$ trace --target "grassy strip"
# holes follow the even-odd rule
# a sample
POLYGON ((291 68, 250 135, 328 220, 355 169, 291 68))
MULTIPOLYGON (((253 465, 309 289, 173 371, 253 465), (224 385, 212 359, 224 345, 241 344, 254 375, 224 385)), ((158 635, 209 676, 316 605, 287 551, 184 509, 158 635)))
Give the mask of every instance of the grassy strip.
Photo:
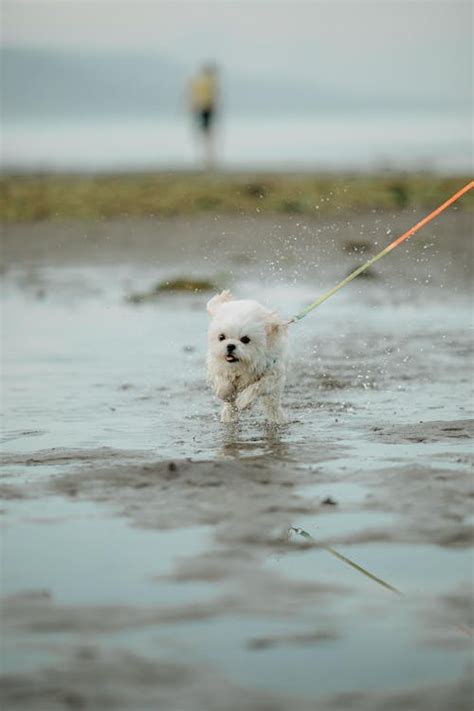
MULTIPOLYGON (((280 174, 258 175, 170 173, 162 174, 99 176, 67 176, 55 175, 33 176, 7 176, 0 179, 0 218, 8 222, 50 220, 193 215, 202 213, 225 214, 268 214, 333 215, 373 210, 416 208, 428 209, 441 202, 469 180, 465 177, 447 177, 424 174, 397 175, 393 174, 373 175, 300 175, 280 174)), ((474 200, 471 194, 459 202, 459 209, 473 208, 474 200)))

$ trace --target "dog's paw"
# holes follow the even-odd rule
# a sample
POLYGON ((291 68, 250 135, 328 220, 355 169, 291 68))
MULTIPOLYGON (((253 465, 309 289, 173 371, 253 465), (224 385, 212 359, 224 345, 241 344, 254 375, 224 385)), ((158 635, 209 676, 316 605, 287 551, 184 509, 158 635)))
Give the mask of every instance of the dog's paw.
POLYGON ((256 389, 251 386, 249 386, 238 395, 235 401, 235 404, 238 410, 244 410, 250 408, 255 402, 257 398, 258 392, 256 389))
POLYGON ((221 411, 220 419, 221 423, 231 423, 236 421, 236 412, 235 408, 231 405, 227 403, 225 403, 221 411))
POLYGON ((270 416, 267 415, 267 422, 272 425, 282 425, 286 424, 288 420, 287 419, 284 414, 283 411, 279 411, 281 412, 275 413, 270 416))
POLYGON ((268 402, 264 402, 264 409, 267 423, 274 425, 282 425, 287 423, 287 419, 283 410, 278 403, 268 402))

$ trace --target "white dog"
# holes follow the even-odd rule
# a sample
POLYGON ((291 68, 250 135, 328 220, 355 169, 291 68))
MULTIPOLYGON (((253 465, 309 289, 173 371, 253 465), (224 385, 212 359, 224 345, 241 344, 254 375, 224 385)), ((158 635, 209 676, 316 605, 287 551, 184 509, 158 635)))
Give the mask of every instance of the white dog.
POLYGON ((260 398, 268 421, 279 424, 285 421, 281 400, 285 377, 287 350, 287 326, 278 315, 252 300, 234 300, 230 291, 223 291, 208 302, 207 309, 211 319, 209 330, 208 355, 207 360, 209 381, 217 396, 224 401, 221 416, 221 422, 231 422, 237 417, 238 412, 250 407, 260 398))

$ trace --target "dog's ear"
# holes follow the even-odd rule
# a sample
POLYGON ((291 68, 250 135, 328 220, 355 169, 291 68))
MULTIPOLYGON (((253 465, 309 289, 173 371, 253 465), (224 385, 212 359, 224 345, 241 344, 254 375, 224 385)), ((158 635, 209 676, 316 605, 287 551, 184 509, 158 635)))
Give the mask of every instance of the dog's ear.
POLYGON ((229 290, 225 290, 210 299, 207 304, 207 310, 210 316, 213 317, 220 306, 224 303, 233 300, 233 296, 229 290))
POLYGON ((266 324, 266 328, 267 340, 268 346, 272 346, 275 342, 279 335, 280 335, 287 330, 287 323, 283 322, 279 316, 275 312, 268 317, 266 324))

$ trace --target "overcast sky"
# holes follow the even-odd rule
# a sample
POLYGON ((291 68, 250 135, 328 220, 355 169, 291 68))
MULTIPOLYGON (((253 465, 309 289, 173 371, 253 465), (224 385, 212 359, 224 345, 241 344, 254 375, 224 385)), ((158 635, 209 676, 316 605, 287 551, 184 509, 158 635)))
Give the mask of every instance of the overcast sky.
POLYGON ((352 85, 362 92, 384 91, 403 88, 408 98, 423 92, 444 92, 449 101, 462 96, 466 102, 470 90, 471 56, 471 3, 466 0, 325 0, 276 2, 272 0, 251 0, 202 2, 198 0, 163 2, 156 0, 121 2, 117 0, 5 0, 3 4, 2 43, 11 46, 57 48, 75 50, 113 50, 140 52, 156 52, 189 68, 207 59, 214 59, 227 71, 271 77, 285 76, 294 80, 318 80, 318 84, 345 91, 352 85))

